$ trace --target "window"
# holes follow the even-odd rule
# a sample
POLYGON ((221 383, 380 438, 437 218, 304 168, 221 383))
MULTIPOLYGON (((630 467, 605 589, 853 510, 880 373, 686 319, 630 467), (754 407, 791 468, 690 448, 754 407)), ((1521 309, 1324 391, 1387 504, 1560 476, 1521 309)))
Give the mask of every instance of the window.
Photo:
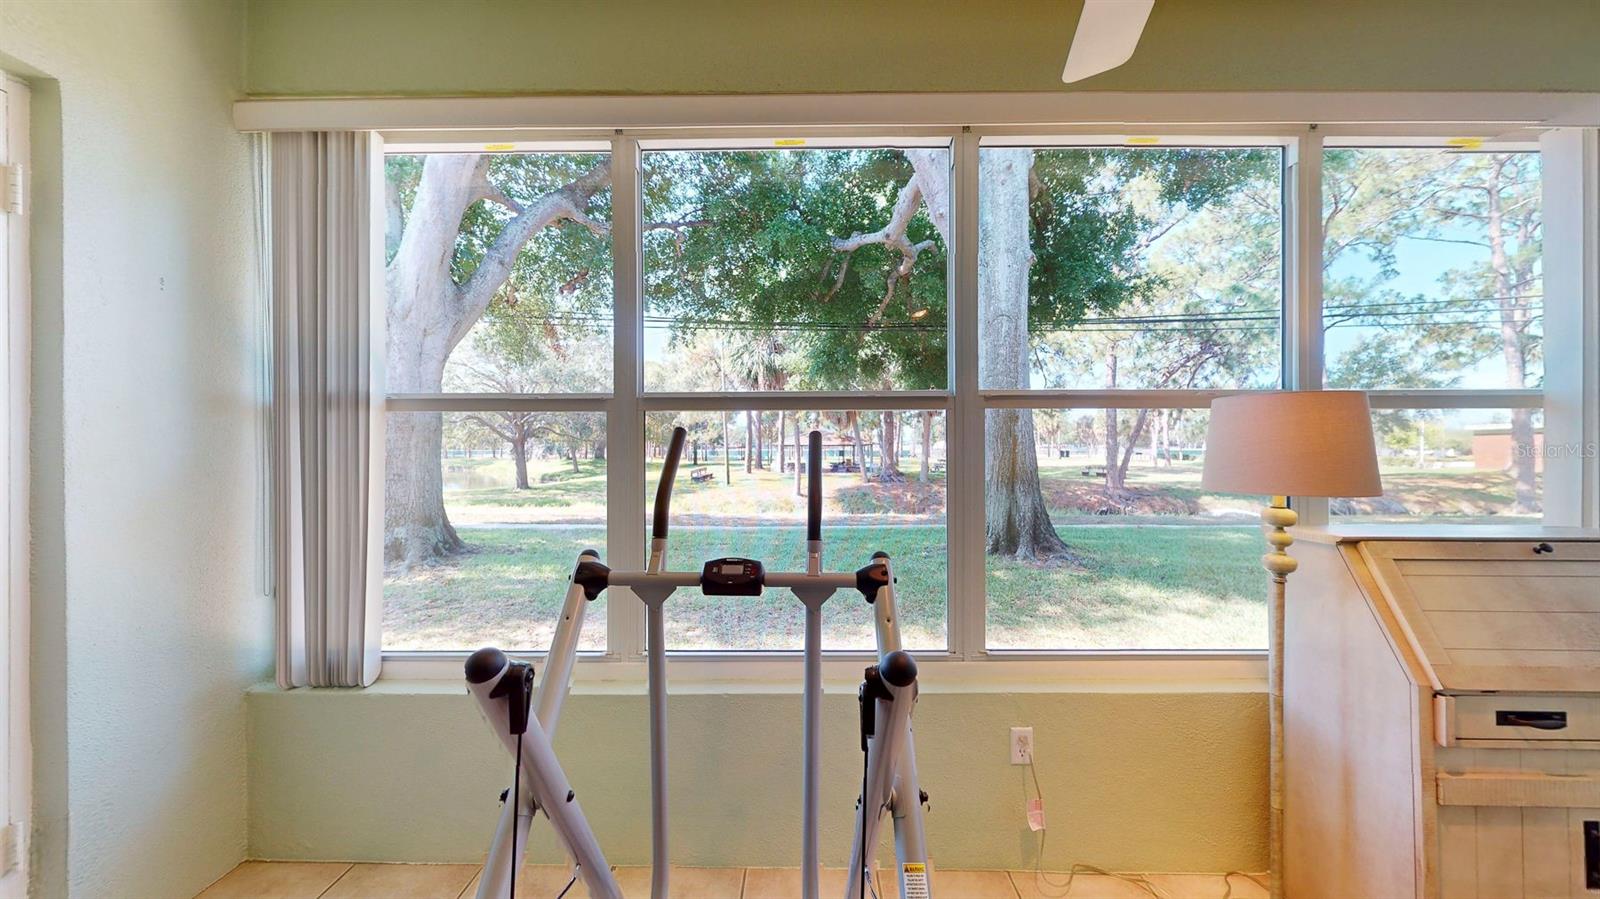
MULTIPOLYGON (((440 455, 426 471, 394 466, 387 471, 385 501, 391 527, 432 517, 423 507, 432 496, 441 494, 450 532, 439 539, 455 539, 457 546, 448 563, 391 568, 384 582, 384 647, 396 650, 452 650, 490 645, 527 650, 549 647, 571 569, 582 549, 606 550, 604 416, 600 413, 559 413, 497 410, 467 413, 393 412, 388 415, 389 434, 414 438, 435 428, 442 437, 440 455)), ((584 650, 605 649, 605 595, 587 611, 579 647, 584 650)))
POLYGON ((1042 388, 1107 389, 1271 388, 1278 386, 1282 297, 1282 148, 1024 147, 984 147, 979 164, 980 385, 992 389, 1042 388))
POLYGON ((1401 522, 1423 519, 1451 523, 1538 523, 1545 457, 1541 409, 1426 408, 1374 409, 1373 428, 1384 492, 1381 497, 1335 499, 1330 505, 1330 514, 1350 520, 1401 522), (1519 418, 1526 422, 1527 433, 1520 433, 1519 418))
MULTIPOLYGON (((1368 390, 1386 495, 1328 500, 1332 521, 1538 522, 1545 480, 1577 457, 1545 452, 1544 271, 1540 155, 1527 147, 1427 138, 1365 139, 1303 127, 1221 135, 1019 136, 1004 130, 929 128, 758 137, 743 129, 666 129, 475 146, 452 134, 392 144, 387 164, 388 366, 385 650, 458 653, 488 643, 534 652, 546 648, 575 554, 592 547, 623 568, 643 565, 647 514, 672 426, 691 435, 675 492, 669 566, 688 569, 716 556, 753 556, 780 570, 803 566, 804 487, 795 445, 812 428, 824 434, 825 566, 852 571, 881 549, 896 559, 903 637, 910 648, 958 659, 1062 653, 1258 652, 1266 643, 1259 497, 1212 494, 1200 488, 1209 401, 1225 392, 1328 387, 1368 390)), ((714 656, 800 649, 803 609, 786 591, 736 603, 680 591, 667 607, 669 648, 714 656)), ((643 609, 607 598, 590 607, 581 647, 631 661, 643 654, 643 609)), ((859 655, 874 645, 869 606, 841 591, 824 608, 824 649, 859 655)), ((1307 520, 1320 522, 1321 503, 1300 504, 1307 520)))
POLYGON ((987 646, 993 650, 1259 648, 1266 643, 1262 590, 1241 575, 1259 558, 1258 498, 1205 495, 1199 488, 1207 422, 1201 388, 1268 389, 1279 387, 1283 301, 1282 150, 1278 147, 998 147, 980 150, 979 255, 980 383, 997 389, 1065 388, 1066 395, 986 411, 986 504, 987 646), (1104 404, 1092 409, 1075 405, 1086 390, 1099 390, 1104 404))
POLYGON ((662 391, 943 389, 946 385, 946 252, 941 230, 948 227, 949 150, 941 147, 904 149, 653 150, 643 156, 644 256, 644 352, 646 389, 662 391))
MULTIPOLYGON (((703 560, 732 556, 760 558, 770 570, 805 570, 806 479, 804 434, 815 428, 823 433, 824 565, 830 570, 856 571, 880 551, 890 554, 898 583, 897 602, 903 641, 908 649, 942 649, 945 645, 947 575, 945 430, 942 413, 936 411, 744 412, 650 413, 646 421, 646 481, 652 496, 672 427, 684 426, 689 434, 674 492, 668 567, 698 567, 703 560)), ((803 649, 803 607, 786 591, 771 591, 759 600, 700 597, 687 592, 675 596, 667 622, 669 647, 688 650, 803 649)), ((854 591, 840 591, 822 607, 824 649, 870 650, 875 646, 870 608, 854 591)))
POLYGON ((1335 501, 1331 514, 1397 521, 1443 517, 1459 521, 1537 521, 1541 510, 1543 337, 1541 166, 1538 152, 1490 151, 1468 146, 1340 147, 1327 149, 1323 161, 1324 381, 1330 388, 1389 389, 1398 395, 1374 396, 1374 422, 1386 492, 1380 499, 1335 501), (1518 404, 1508 408, 1484 408, 1491 390, 1518 404))
MULTIPOLYGON (((570 570, 581 548, 605 549, 606 425, 603 397, 612 385, 610 193, 610 156, 603 152, 394 154, 386 159, 387 375, 390 394, 415 398, 406 408, 391 406, 386 421, 384 648, 395 650, 464 650, 491 643, 518 649, 547 648, 570 570), (561 394, 597 395, 576 403, 561 394)), ((605 613, 598 603, 587 615, 580 645, 593 650, 605 649, 605 613)))

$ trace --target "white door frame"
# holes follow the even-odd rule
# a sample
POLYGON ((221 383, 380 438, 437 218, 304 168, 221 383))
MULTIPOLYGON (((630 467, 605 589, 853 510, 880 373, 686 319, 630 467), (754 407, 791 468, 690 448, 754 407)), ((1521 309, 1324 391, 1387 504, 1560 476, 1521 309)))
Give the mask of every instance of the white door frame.
POLYGON ((26 84, 0 71, 0 165, 5 176, 20 171, 20 177, 10 179, 22 189, 0 188, 0 282, 5 343, 0 370, 0 396, 4 396, 6 432, 0 441, 0 568, 6 599, 0 613, 0 702, 4 703, 0 749, 0 899, 27 896, 27 840, 31 810, 31 705, 29 701, 30 583, 29 481, 30 357, 31 301, 28 258, 30 199, 25 188, 31 167, 28 151, 29 91, 26 84))

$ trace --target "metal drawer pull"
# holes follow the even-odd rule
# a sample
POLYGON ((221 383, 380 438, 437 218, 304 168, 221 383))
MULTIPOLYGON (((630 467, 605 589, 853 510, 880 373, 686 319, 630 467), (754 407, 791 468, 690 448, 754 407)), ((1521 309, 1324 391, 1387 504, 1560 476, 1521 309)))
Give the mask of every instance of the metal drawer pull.
POLYGON ((1495 716, 1496 726, 1529 727, 1544 730, 1558 730, 1565 729, 1567 725, 1567 713, 1563 711, 1519 711, 1497 710, 1495 716))

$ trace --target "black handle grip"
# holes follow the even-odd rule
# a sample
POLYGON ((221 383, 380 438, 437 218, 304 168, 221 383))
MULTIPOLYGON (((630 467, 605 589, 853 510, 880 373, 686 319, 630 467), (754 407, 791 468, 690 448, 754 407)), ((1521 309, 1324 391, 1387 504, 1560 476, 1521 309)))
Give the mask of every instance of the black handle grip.
POLYGON ((686 431, 682 426, 674 428, 667 452, 654 503, 652 529, 652 538, 665 539, 668 534, 668 523, 672 489, 686 439, 686 431))
POLYGON ((812 430, 809 435, 808 458, 808 502, 807 541, 819 541, 821 537, 822 499, 822 436, 819 430, 812 430))
POLYGON ((1567 716, 1565 711, 1518 711, 1496 710, 1496 726, 1526 727, 1544 730, 1561 730, 1567 728, 1567 716))

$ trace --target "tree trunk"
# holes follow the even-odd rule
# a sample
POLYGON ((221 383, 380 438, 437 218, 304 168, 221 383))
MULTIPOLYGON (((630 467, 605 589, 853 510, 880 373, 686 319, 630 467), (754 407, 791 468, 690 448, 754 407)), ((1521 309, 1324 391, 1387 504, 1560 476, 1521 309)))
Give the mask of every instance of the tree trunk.
MULTIPOLYGON (((1106 439, 1104 459, 1105 479, 1105 489, 1108 499, 1115 501, 1120 498, 1123 490, 1122 478, 1117 466, 1120 450, 1119 418, 1121 410, 1113 408, 1107 408, 1103 410, 1106 433, 1106 439)), ((1105 387, 1109 390, 1116 388, 1118 375, 1118 357, 1113 349, 1106 355, 1106 374, 1105 387)))
POLYGON ((519 428, 510 444, 514 460, 516 489, 530 489, 527 461, 527 435, 519 428))
MULTIPOLYGON (((979 361, 979 385, 991 389, 1022 389, 1028 387, 1028 371, 1029 179, 1033 153, 1026 149, 990 148, 980 154, 979 220, 984 253, 979 254, 979 333, 982 344, 979 361)), ((1051 522, 1040 485, 1032 410, 996 408, 988 410, 985 431, 986 552, 1026 560, 1046 560, 1071 554, 1051 522)))
POLYGON ((1137 414, 1125 447, 1113 466, 1109 466, 1107 471, 1108 485, 1114 484, 1114 496, 1118 498, 1125 497, 1127 493, 1126 484, 1127 471, 1147 423, 1148 417, 1148 409, 1140 409, 1137 414))
POLYGON ((756 413, 754 426, 756 459, 755 460, 755 468, 759 470, 765 469, 764 452, 764 413, 756 413))
POLYGON ((581 447, 576 441, 569 444, 569 456, 572 466, 572 470, 575 475, 581 473, 581 468, 579 459, 579 455, 581 447))
MULTIPOLYGON (((1516 296, 1519 289, 1511 270, 1506 247, 1503 172, 1507 160, 1503 159, 1494 167, 1488 190, 1486 230, 1491 252, 1491 267, 1494 272, 1495 292, 1498 299, 1502 353, 1506 368, 1508 388, 1526 387, 1526 359, 1521 337, 1520 308, 1524 302, 1516 296)), ((1539 511, 1541 507, 1537 489, 1532 410, 1519 408, 1511 412, 1511 471, 1515 482, 1513 512, 1525 514, 1539 511)))
POLYGON ((899 422, 897 413, 885 410, 881 413, 880 440, 880 449, 882 460, 880 465, 879 480, 886 482, 903 480, 903 475, 898 466, 899 422))
POLYGON ((859 412, 850 412, 848 417, 851 425, 855 457, 859 478, 864 483, 868 481, 866 453, 861 432, 859 412))
POLYGON ((933 424, 933 411, 924 411, 921 415, 922 422, 919 461, 919 481, 926 484, 929 480, 930 474, 931 441, 933 424))
POLYGON ((786 434, 787 422, 787 413, 780 410, 778 422, 778 427, 776 436, 779 450, 779 454, 777 471, 781 477, 787 466, 787 454, 788 442, 786 434))
POLYGON ((729 414, 725 409, 722 413, 722 438, 723 442, 722 449, 725 484, 731 484, 731 456, 730 449, 731 445, 729 427, 729 414))
POLYGON ((753 417, 754 413, 746 410, 745 417, 744 465, 746 474, 753 474, 753 460, 752 449, 754 428, 753 417))
POLYGON ((795 470, 794 489, 797 496, 805 496, 805 479, 803 469, 807 457, 802 448, 802 425, 800 417, 797 413, 794 419, 794 444, 795 470))
POLYGON ((385 526, 385 561, 409 568, 460 551, 464 544, 449 521, 444 508, 441 456, 442 438, 442 417, 440 413, 403 413, 388 416, 386 424, 386 478, 384 504, 385 526))
MULTIPOLYGON (((385 272, 388 390, 397 393, 440 393, 444 365, 455 345, 466 335, 505 280, 520 249, 537 231, 580 213, 594 194, 610 185, 608 164, 600 164, 566 186, 525 205, 492 241, 467 283, 457 286, 451 270, 460 223, 469 206, 495 194, 487 179, 490 158, 486 155, 436 154, 427 156, 405 227, 385 272)), ((439 415, 403 414, 388 417, 386 445, 385 562, 409 567, 447 556, 464 548, 444 508, 441 470, 442 426, 439 415)))

